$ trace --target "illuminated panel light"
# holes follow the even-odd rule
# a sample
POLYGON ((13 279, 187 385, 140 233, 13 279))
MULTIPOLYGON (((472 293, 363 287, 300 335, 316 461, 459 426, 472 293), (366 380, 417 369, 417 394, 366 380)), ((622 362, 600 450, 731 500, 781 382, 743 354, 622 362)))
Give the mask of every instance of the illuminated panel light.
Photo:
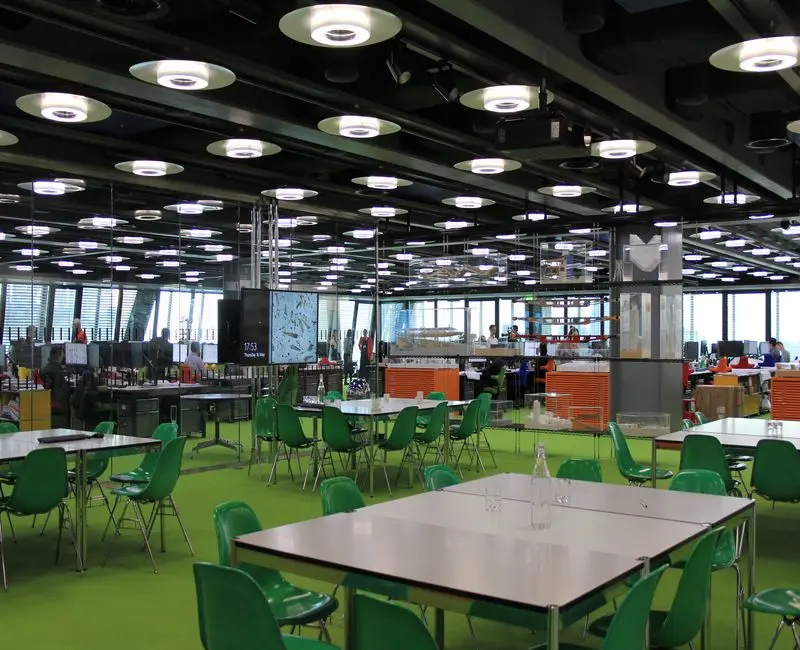
POLYGON ((594 266, 585 266, 584 268, 587 272, 594 273, 599 272, 601 268, 594 266))
POLYGON ((531 271, 529 270, 516 270, 518 271, 514 271, 514 274, 518 276, 527 276, 531 275, 531 271))
POLYGON ((651 206, 633 203, 625 203, 623 204, 617 204, 607 208, 603 208, 602 212, 610 212, 616 214, 622 213, 629 214, 636 214, 652 210, 651 206))
MULTIPOLYGON (((538 281, 534 279, 523 280, 523 284, 528 285, 534 285, 538 284, 538 281)), ((552 278, 555 279, 557 279, 557 275, 556 278, 552 278)))
POLYGON ((513 262, 517 262, 524 261, 527 259, 527 255, 515 253, 513 254, 508 255, 508 260, 513 262))
POLYGON ((790 68, 798 64, 798 60, 800 45, 800 39, 792 36, 778 36, 765 38, 753 39, 730 45, 715 52, 710 56, 709 61, 713 66, 723 70, 738 72, 753 72, 757 73, 770 72, 790 68))
POLYGON ((775 256, 777 257, 773 258, 773 262, 780 263, 787 263, 791 261, 792 260, 792 256, 775 256))
POLYGON ((393 190, 398 188, 398 179, 394 177, 378 176, 367 177, 366 183, 369 188, 383 190, 393 190))
POLYGON ((447 230, 450 230, 466 228, 470 226, 470 222, 465 221, 461 220, 449 220, 445 222, 441 222, 434 224, 447 230))
POLYGON ((122 236, 120 237, 116 237, 115 241, 122 244, 131 245, 141 245, 150 240, 146 238, 139 236, 122 236))
POLYGON ((14 251, 18 253, 23 256, 30 257, 37 257, 46 252, 42 249, 28 248, 24 248, 22 249, 18 249, 14 251))
POLYGON ((297 188, 280 188, 275 190, 275 197, 279 200, 293 201, 302 200, 305 196, 304 190, 297 188))
POLYGON ((732 266, 731 270, 735 272, 744 272, 746 271, 750 268, 742 265, 732 266))
POLYGON ((754 248, 756 249, 752 249, 748 252, 756 256, 768 256, 771 252, 771 250, 767 248, 754 248))
POLYGON ((204 272, 196 271, 184 271, 183 274, 186 277, 196 277, 202 274, 204 272))
POLYGON ((738 248, 743 247, 747 244, 747 240, 743 239, 736 239, 732 240, 724 241, 724 246, 729 247, 738 248))
POLYGON ((715 175, 708 172, 690 171, 681 171, 669 173, 667 182, 669 186, 678 187, 684 187, 697 185, 701 182, 705 182, 712 179, 715 175))
POLYGON ((208 238, 212 237, 215 233, 215 231, 207 229, 184 229, 179 233, 183 236, 194 238, 208 238))
POLYGON ((156 262, 158 266, 166 268, 175 268, 181 266, 183 262, 176 260, 163 260, 165 261, 156 262))
POLYGON ((385 276, 392 275, 394 272, 390 270, 382 269, 384 270, 380 270, 377 272, 379 276, 385 276))
POLYGON ((600 249, 592 249, 588 251, 588 255, 591 257, 603 257, 608 255, 608 251, 600 249))
POLYGON ((722 232, 718 230, 706 230, 698 233, 698 238, 702 240, 709 240, 720 239, 722 236, 722 232))
MULTIPOLYGON (((529 221, 534 222, 546 220, 547 216, 545 213, 532 213, 527 213, 513 216, 512 219, 518 221, 529 221)), ((550 218, 556 218, 555 216, 550 218)))
POLYGON ((122 262, 129 258, 126 258, 121 256, 113 255, 100 256, 99 259, 109 264, 116 264, 122 262))
POLYGON ((19 232, 34 237, 42 237, 57 231, 59 230, 48 226, 32 225, 25 226, 21 226, 14 228, 19 232))

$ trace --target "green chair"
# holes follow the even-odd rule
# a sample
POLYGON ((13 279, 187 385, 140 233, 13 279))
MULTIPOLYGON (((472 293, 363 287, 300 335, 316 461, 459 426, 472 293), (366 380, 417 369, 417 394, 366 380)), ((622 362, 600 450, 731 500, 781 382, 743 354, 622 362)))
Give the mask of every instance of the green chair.
MULTIPOLYGON (((622 431, 617 422, 609 422, 609 431, 612 439, 612 443, 615 454, 617 466, 622 476, 628 480, 629 485, 641 485, 652 480, 652 468, 648 466, 637 463, 633 458, 622 431)), ((671 478, 673 474, 670 470, 656 468, 656 480, 662 480, 671 478)))
MULTIPOLYGON (((428 411, 422 413, 417 416, 416 423, 417 428, 425 429, 433 413, 428 411)), ((426 400, 443 401, 447 400, 445 393, 438 391, 435 391, 427 393, 426 400)))
POLYGON ((324 406, 322 410, 322 438, 325 445, 318 463, 317 470, 312 490, 315 489, 322 473, 325 473, 326 462, 328 463, 333 476, 337 476, 333 456, 334 452, 338 454, 342 463, 343 472, 350 466, 355 466, 355 480, 357 480, 359 470, 358 459, 359 451, 363 457, 364 464, 369 467, 370 456, 367 451, 368 441, 353 436, 348 421, 339 408, 328 406, 324 406), (346 456, 347 462, 345 465, 343 455, 346 456))
POLYGON ((743 605, 744 609, 763 614, 780 616, 781 619, 769 645, 768 650, 773 650, 782 630, 787 626, 792 630, 795 648, 800 648, 800 634, 798 634, 798 623, 800 623, 800 589, 794 588, 769 588, 753 595, 746 599, 743 605))
POLYGON ((446 459, 447 463, 456 467, 463 478, 460 466, 460 461, 462 454, 466 450, 470 458, 468 469, 472 467, 472 463, 475 462, 477 471, 485 471, 477 443, 477 437, 479 433, 479 416, 480 402, 476 399, 470 401, 465 410, 462 418, 458 424, 451 425, 449 433, 450 448, 450 458, 446 459), (456 455, 454 445, 460 442, 461 446, 456 455))
POLYGON ((364 595, 356 595, 354 601, 354 612, 356 623, 353 650, 433 650, 437 650, 437 646, 426 625, 421 618, 409 609, 364 595))
POLYGON ((445 465, 436 465, 425 468, 424 473, 424 486, 426 491, 434 491, 441 490, 450 486, 459 484, 461 480, 449 466, 445 465))
POLYGON ((752 492, 764 498, 773 502, 773 509, 776 502, 782 502, 795 503, 800 502, 800 456, 792 443, 787 440, 775 439, 762 439, 757 444, 751 479, 752 492))
POLYGON ((698 425, 708 424, 709 420, 702 412, 697 411, 694 413, 697 424, 698 425))
POLYGON ((115 474, 110 477, 111 481, 125 484, 138 483, 145 483, 149 481, 156 465, 161 452, 166 443, 176 438, 178 434, 178 429, 177 424, 172 422, 168 423, 163 423, 158 426, 151 437, 162 442, 161 447, 157 450, 146 453, 138 467, 132 471, 115 474))
POLYGON ((300 450, 309 450, 311 455, 306 470, 302 488, 305 489, 312 464, 319 462, 318 438, 307 438, 303 430, 302 424, 293 406, 283 404, 279 402, 276 407, 276 433, 278 437, 279 447, 273 462, 268 482, 271 486, 276 475, 277 466, 282 450, 284 459, 286 460, 291 478, 295 480, 291 468, 292 453, 296 455, 299 472, 302 472, 300 457, 300 450))
MULTIPOLYGON (((442 462, 441 438, 443 434, 447 416, 447 404, 443 402, 436 406, 428 417, 424 431, 415 433, 412 444, 408 449, 420 479, 424 481, 423 472, 428 453, 433 450, 435 463, 442 462)), ((419 415, 416 420, 419 421, 419 415)))
POLYGON ((726 460, 724 449, 718 439, 712 436, 699 434, 689 434, 685 438, 682 445, 679 467, 681 471, 686 470, 708 470, 717 473, 723 480, 727 493, 736 496, 742 496, 738 487, 738 482, 733 479, 730 466, 726 460))
POLYGON ((275 440, 274 436, 275 426, 275 415, 276 403, 275 399, 268 397, 262 397, 257 400, 255 406, 253 420, 253 427, 251 453, 248 468, 248 476, 254 463, 259 464, 259 480, 261 477, 262 449, 262 443, 266 443, 271 446, 275 440))
POLYGON ((560 466, 555 478, 603 483, 602 470, 599 461, 593 459, 577 458, 571 458, 564 461, 560 466))
POLYGON ((486 447, 490 454, 493 463, 496 469, 498 466, 494 454, 485 431, 489 425, 491 414, 491 406, 492 398, 489 393, 483 392, 477 398, 480 404, 478 417, 479 431, 479 436, 482 436, 486 447))
POLYGON ((72 519, 67 501, 68 487, 66 456, 65 450, 60 447, 47 447, 31 450, 20 463, 13 492, 10 496, 0 498, 0 565, 2 572, 4 590, 8 588, 4 550, 2 526, 2 514, 6 514, 12 535, 12 539, 16 540, 11 516, 31 516, 48 514, 57 507, 59 518, 59 528, 56 552, 56 562, 58 562, 62 535, 64 524, 68 524, 77 555, 79 570, 83 569, 80 562, 72 519))
POLYGON ((682 419, 681 424, 681 430, 688 430, 694 427, 694 423, 689 419, 682 419))
MULTIPOLYGON (((257 583, 267 600, 279 627, 291 626, 293 632, 296 627, 317 623, 321 634, 326 640, 331 641, 324 622, 338 608, 338 602, 328 595, 299 588, 288 582, 278 571, 260 566, 243 564, 239 567, 257 583)), ((243 501, 222 503, 214 508, 213 519, 217 542, 219 565, 227 567, 232 566, 231 555, 231 546, 234 538, 251 533, 261 531, 263 527, 251 507, 243 501)))
POLYGON ((204 563, 194 563, 193 568, 197 599, 200 638, 204 650, 335 650, 336 646, 311 639, 281 634, 268 600, 255 580, 245 572, 234 568, 204 563))
POLYGON ((333 390, 329 390, 325 395, 324 399, 327 401, 332 401, 343 400, 343 396, 342 392, 333 390))
POLYGON ((499 370, 497 375, 492 375, 490 379, 494 385, 488 386, 483 388, 483 392, 488 394, 493 398, 499 398, 506 389, 506 370, 504 366, 499 370))
MULTIPOLYGON (((744 636, 743 623, 741 615, 742 603, 744 593, 739 562, 739 545, 737 541, 737 533, 733 531, 726 531, 721 534, 717 543, 712 561, 712 572, 728 569, 733 569, 736 575, 736 594, 735 607, 736 629, 736 641, 735 648, 739 648, 740 631, 744 636)), ((698 469, 696 470, 682 470, 673 478, 669 490, 676 491, 707 494, 721 496, 726 496, 727 492, 724 481, 716 471, 698 469)), ((673 567, 681 568, 683 563, 678 563, 673 567)))
MULTIPOLYGON (((415 431, 415 425, 419 407, 411 406, 403 409, 398 415, 393 424, 389 437, 379 442, 377 446, 379 451, 383 452, 382 466, 389 494, 392 494, 386 465, 387 453, 392 452, 403 452, 395 483, 397 485, 404 466, 409 456, 408 451, 413 442, 415 431)), ((411 487, 412 480, 409 481, 411 487)))
POLYGON ((322 506, 322 514, 325 516, 357 510, 366 506, 363 496, 356 483, 348 477, 335 477, 321 481, 320 494, 322 506))
MULTIPOLYGON (((112 542, 120 536, 124 522, 128 521, 141 532, 145 547, 148 551, 155 574, 157 567, 149 541, 157 518, 160 519, 161 551, 165 553, 165 515, 172 515, 176 517, 190 552, 194 557, 194 551, 172 495, 176 486, 180 473, 184 448, 188 437, 178 437, 164 445, 150 479, 147 483, 136 483, 112 489, 116 499, 103 538, 105 537, 120 499, 125 499, 125 504, 119 517, 116 521, 112 542), (142 506, 148 504, 153 505, 149 518, 145 517, 142 506), (129 506, 133 511, 133 517, 125 518, 129 506)), ((113 547, 110 543, 105 564, 110 556, 113 547)))
MULTIPOLYGON (((635 582, 616 612, 610 616, 605 632, 601 650, 642 650, 646 645, 646 630, 656 589, 667 567, 661 566, 635 582)), ((585 650, 582 646, 566 643, 559 643, 559 650, 585 650)))
MULTIPOLYGON (((696 544, 685 564, 669 611, 651 611, 649 615, 650 639, 650 646, 661 648, 675 648, 690 644, 700 631, 705 621, 709 605, 711 568, 715 551, 722 529, 718 528, 705 533, 696 544)), ((589 632, 595 636, 606 637, 611 630, 613 615, 606 615, 593 622, 589 627, 589 632)))
POLYGON ((276 391, 275 398, 277 404, 290 406, 294 406, 302 399, 302 395, 299 395, 299 372, 296 366, 288 366, 285 371, 284 376, 279 385, 276 391))
MULTIPOLYGON (((13 485, 16 480, 17 474, 23 461, 11 461, 6 467, 6 469, 0 470, 0 499, 4 496, 2 484, 13 485)), ((0 435, 6 435, 19 432, 18 426, 12 422, 4 421, 0 423, 0 435)))

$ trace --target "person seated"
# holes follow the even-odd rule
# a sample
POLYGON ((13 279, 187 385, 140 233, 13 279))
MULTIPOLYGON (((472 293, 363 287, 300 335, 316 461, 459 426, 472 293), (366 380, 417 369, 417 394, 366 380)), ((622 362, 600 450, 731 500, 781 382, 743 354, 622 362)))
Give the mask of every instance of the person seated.
POLYGON ((192 342, 190 345, 190 349, 184 364, 194 373, 200 374, 206 371, 206 364, 202 361, 200 344, 196 342, 192 342))
POLYGON ((85 332, 81 326, 81 322, 79 318, 75 318, 72 325, 71 340, 72 343, 87 343, 87 338, 85 332))

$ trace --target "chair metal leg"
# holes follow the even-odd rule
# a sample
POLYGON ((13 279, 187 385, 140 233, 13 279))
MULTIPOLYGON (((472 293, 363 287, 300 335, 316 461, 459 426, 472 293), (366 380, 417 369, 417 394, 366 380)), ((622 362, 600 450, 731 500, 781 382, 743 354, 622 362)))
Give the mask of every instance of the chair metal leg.
POLYGON ((494 454, 491 446, 486 435, 485 429, 481 429, 481 434, 483 437, 486 447, 490 454, 493 463, 495 468, 497 469, 498 465, 494 454))
POLYGON ((0 516, 0 569, 2 572, 2 577, 4 590, 8 590, 7 576, 6 571, 5 559, 4 550, 4 539, 2 527, 2 519, 0 516))
POLYGON ((800 648, 800 636, 798 635, 797 622, 798 622, 796 618, 792 620, 790 625, 793 636, 795 642, 796 648, 800 648))
POLYGON ((115 499, 113 507, 110 510, 110 516, 108 520, 102 536, 101 541, 105 540, 109 527, 113 522, 115 529, 115 534, 117 534, 119 529, 117 522, 118 521, 114 519, 113 515, 116 510, 119 500, 119 496, 115 495, 115 499))
POLYGON ((767 650, 773 650, 773 649, 782 630, 786 623, 785 619, 782 618, 778 625, 776 630, 773 636, 770 644, 767 650))
MULTIPOLYGON (((132 502, 135 515, 135 522, 141 533, 143 538, 144 544, 152 563, 154 573, 158 573, 157 565, 156 564, 149 541, 145 523, 145 517, 139 502, 133 501, 132 502)), ((155 509, 151 516, 155 516, 156 512, 155 509)))
POLYGON ((253 441, 252 441, 250 458, 248 466, 248 476, 250 476, 253 463, 255 462, 260 465, 261 461, 261 449, 260 438, 257 436, 253 436, 253 441))
POLYGON ((170 505, 173 509, 175 515, 180 527, 185 540, 192 556, 196 555, 192 546, 187 532, 183 523, 177 506, 174 501, 173 497, 171 495, 168 497, 170 505))
POLYGON ((477 636, 474 629, 470 616, 466 616, 466 618, 473 643, 475 650, 479 650, 479 646, 477 636))
POLYGON ((59 561, 60 553, 60 549, 64 524, 64 505, 63 501, 58 504, 58 530, 56 547, 55 564, 57 565, 59 561))
POLYGON ((746 634, 743 628, 742 606, 743 598, 743 590, 740 567, 735 562, 732 566, 736 574, 736 608, 735 617, 736 623, 735 646, 736 650, 739 650, 740 646, 740 637, 746 644, 746 634))
MULTIPOLYGON (((111 555, 112 550, 117 538, 121 536, 121 528, 122 524, 125 519, 125 515, 131 502, 128 498, 124 505, 121 513, 118 519, 116 520, 114 533, 108 549, 107 554, 102 566, 105 567, 111 555)), ((103 538, 105 538, 105 534, 104 532, 103 538)))

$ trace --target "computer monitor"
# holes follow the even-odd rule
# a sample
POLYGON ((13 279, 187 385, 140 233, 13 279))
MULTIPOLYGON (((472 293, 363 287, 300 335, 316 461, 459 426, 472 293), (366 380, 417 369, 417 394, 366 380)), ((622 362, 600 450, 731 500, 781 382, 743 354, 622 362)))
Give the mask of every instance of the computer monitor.
POLYGON ((709 354, 709 349, 707 341, 700 341, 699 352, 700 356, 708 356, 709 354))
POLYGON ((758 342, 751 340, 743 340, 744 348, 744 354, 748 356, 755 356, 759 354, 759 349, 758 342))
POLYGON ((207 344, 202 345, 202 353, 203 359, 205 363, 215 364, 218 363, 218 344, 207 344))
POLYGON ((719 356, 719 347, 718 343, 712 343, 711 346, 711 355, 719 356))
POLYGON ((770 354, 770 344, 768 341, 764 341, 759 343, 759 354, 761 355, 770 354))
POLYGON ((177 344, 173 346, 173 359, 174 363, 180 364, 185 362, 188 355, 189 350, 189 346, 186 344, 177 344))
POLYGON ((64 343, 65 356, 64 363, 69 366, 85 366, 89 365, 88 358, 88 347, 86 344, 78 343, 64 343))
POLYGON ((99 344, 95 343, 89 343, 87 346, 87 361, 90 368, 96 369, 100 369, 100 351, 99 344))
POLYGON ((125 343, 130 347, 130 359, 132 368, 140 368, 144 366, 143 351, 143 346, 142 342, 133 341, 125 343))
POLYGON ((698 360, 700 355, 700 344, 695 341, 688 341, 684 343, 684 349, 683 356, 685 360, 698 360))
POLYGON ((745 350, 744 342, 740 340, 741 341, 718 341, 718 350, 720 356, 729 358, 734 357, 744 356, 745 350))

